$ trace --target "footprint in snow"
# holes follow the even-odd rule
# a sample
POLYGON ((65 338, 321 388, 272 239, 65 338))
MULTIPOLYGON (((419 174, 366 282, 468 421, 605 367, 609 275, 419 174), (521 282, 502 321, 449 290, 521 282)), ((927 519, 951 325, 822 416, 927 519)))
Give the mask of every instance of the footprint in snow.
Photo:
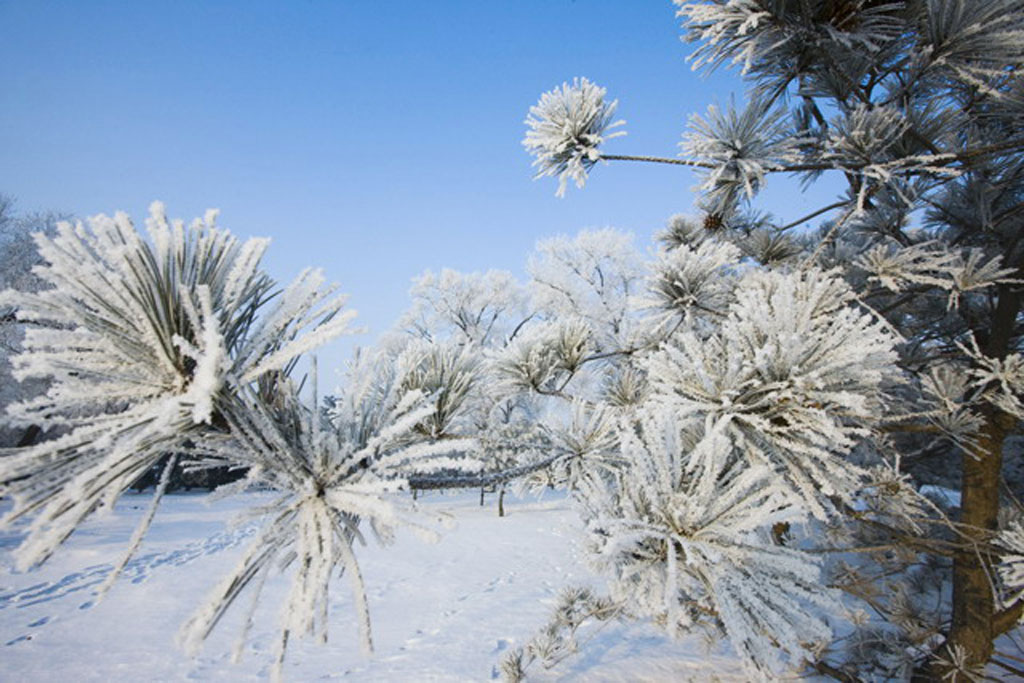
MULTIPOLYGON (((145 580, 160 566, 182 566, 199 558, 236 546, 255 533, 256 525, 246 527, 218 534, 176 550, 162 553, 151 553, 133 558, 124 568, 123 577, 136 584, 145 580)), ((23 608, 65 598, 96 587, 104 581, 113 569, 111 564, 90 566, 67 575, 56 581, 37 583, 19 590, 6 589, 0 596, 0 610, 8 607, 23 608)), ((10 646, 34 639, 32 633, 19 635, 4 644, 10 646)), ((28 624, 29 628, 42 628, 51 622, 50 617, 42 617, 28 624)), ((78 605, 79 610, 86 610, 94 606, 94 600, 87 600, 78 605)))
MULTIPOLYGON (((11 646, 22 642, 26 642, 33 639, 33 634, 30 633, 21 635, 5 643, 5 646, 11 646)), ((50 617, 42 617, 26 625, 29 628, 37 628, 45 625, 50 621, 50 617)))

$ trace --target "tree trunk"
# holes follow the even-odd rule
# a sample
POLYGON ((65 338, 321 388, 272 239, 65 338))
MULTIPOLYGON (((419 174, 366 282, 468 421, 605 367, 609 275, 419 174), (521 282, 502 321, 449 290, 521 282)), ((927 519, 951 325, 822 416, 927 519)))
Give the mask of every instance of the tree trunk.
MULTIPOLYGON (((993 406, 986 406, 982 411, 984 422, 976 449, 963 455, 960 522, 963 526, 961 531, 972 546, 954 555, 952 620, 946 644, 950 647, 961 647, 966 652, 968 665, 980 665, 988 661, 993 652, 995 605, 993 586, 996 559, 991 555, 989 543, 997 528, 1004 440, 1017 424, 1013 417, 993 406)), ((999 298, 983 349, 986 356, 1002 359, 1009 353, 1021 302, 1021 294, 1008 285, 1000 285, 998 289, 999 298)))
POLYGON ((953 615, 947 644, 951 647, 962 647, 968 656, 968 664, 982 664, 988 661, 993 652, 995 600, 992 588, 994 577, 994 559, 989 549, 989 542, 996 529, 999 506, 999 490, 1003 443, 1009 430, 1013 427, 1013 419, 993 407, 985 410, 985 423, 974 452, 964 454, 963 461, 960 522, 963 526, 961 532, 973 546, 954 554, 953 581, 953 615))

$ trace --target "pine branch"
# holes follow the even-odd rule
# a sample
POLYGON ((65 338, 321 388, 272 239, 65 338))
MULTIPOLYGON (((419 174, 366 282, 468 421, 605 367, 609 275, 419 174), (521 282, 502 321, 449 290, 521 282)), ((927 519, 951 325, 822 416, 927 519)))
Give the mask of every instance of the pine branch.
POLYGON ((849 200, 840 200, 817 210, 790 223, 775 229, 779 232, 783 232, 815 218, 820 215, 849 204, 849 200))
POLYGON ((934 424, 909 423, 911 424, 895 423, 880 427, 880 431, 884 433, 928 434, 946 434, 947 432, 934 424))
POLYGON ((813 265, 823 250, 836 236, 845 223, 852 217, 857 210, 856 204, 850 206, 834 224, 826 235, 821 240, 812 254, 805 259, 801 265, 801 269, 805 269, 813 265))
POLYGON ((655 163, 712 169, 718 166, 715 164, 695 160, 639 155, 611 155, 601 154, 600 159, 610 161, 638 161, 642 162, 655 163))
MULTIPOLYGON (((988 661, 998 666, 1024 680, 1024 669, 1014 667, 1004 662, 1002 662, 994 657, 988 661)), ((994 681, 999 679, 990 679, 994 681)), ((1002 657, 1006 655, 998 655, 1002 657)))
MULTIPOLYGON (((769 165, 765 169, 768 173, 788 173, 817 172, 833 170, 856 173, 861 172, 870 167, 879 167, 888 169, 893 172, 903 171, 908 173, 921 172, 918 167, 926 167, 930 169, 946 167, 995 154, 1024 149, 1024 139, 1018 138, 976 148, 955 152, 947 152, 935 151, 928 155, 913 155, 890 160, 883 163, 866 162, 849 164, 830 162, 817 162, 769 165)), ((607 161, 633 161, 683 166, 696 168, 713 169, 719 168, 720 164, 691 159, 670 158, 646 155, 613 155, 601 154, 600 159, 607 161)))
POLYGON ((996 613, 993 617, 993 633, 997 636, 1007 632, 1017 627, 1024 615, 1024 600, 1019 600, 1010 607, 996 613))

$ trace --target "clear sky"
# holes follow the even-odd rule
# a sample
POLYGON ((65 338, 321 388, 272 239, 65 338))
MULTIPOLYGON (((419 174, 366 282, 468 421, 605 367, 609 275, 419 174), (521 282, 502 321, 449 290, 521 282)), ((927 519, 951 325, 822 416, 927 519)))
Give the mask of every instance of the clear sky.
MULTIPOLYGON (((379 0, 210 1, 0 0, 0 192, 15 196, 20 210, 59 209, 82 216, 126 210, 140 223, 151 200, 162 199, 172 216, 190 218, 213 206, 221 209, 221 224, 240 236, 271 236, 268 270, 285 282, 307 264, 322 267, 330 280, 339 282, 371 333, 320 352, 321 368, 339 365, 355 343, 369 344, 407 307, 410 278, 427 269, 521 271, 536 239, 589 227, 615 227, 634 232, 643 246, 671 214, 691 210, 693 175, 681 167, 617 163, 595 169, 586 189, 557 200, 554 179, 532 180, 531 158, 521 148, 525 115, 541 93, 577 76, 587 76, 616 98, 629 135, 609 142, 608 153, 674 155, 688 116, 743 90, 731 72, 706 78, 691 72, 670 0, 440 0, 428 3, 379 0)), ((791 186, 774 183, 766 208, 794 217, 806 203, 791 186)))

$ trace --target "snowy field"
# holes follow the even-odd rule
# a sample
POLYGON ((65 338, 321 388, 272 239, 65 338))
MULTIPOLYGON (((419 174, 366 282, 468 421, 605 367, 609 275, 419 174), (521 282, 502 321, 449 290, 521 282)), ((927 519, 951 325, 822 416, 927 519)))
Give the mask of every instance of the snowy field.
MULTIPOLYGON (((175 643, 176 632, 215 583, 230 569, 254 530, 252 526, 229 524, 240 512, 265 500, 265 494, 250 494, 209 504, 204 494, 171 495, 166 498, 143 547, 110 593, 97 605, 93 597, 147 505, 149 494, 128 494, 120 501, 116 514, 91 520, 43 568, 27 573, 13 573, 10 552, 19 537, 9 534, 0 536, 0 614, 1 680, 12 681, 265 680, 269 676, 275 644, 277 613, 288 589, 283 576, 269 578, 242 661, 233 665, 230 656, 248 605, 244 595, 195 659, 187 658, 175 643)), ((478 493, 428 494, 420 504, 452 513, 456 524, 435 544, 425 543, 410 533, 401 533, 393 546, 382 548, 373 541, 358 553, 370 602, 376 653, 368 658, 360 652, 347 577, 333 582, 329 642, 325 647, 307 640, 292 640, 285 666, 285 680, 422 681, 485 681, 497 678, 496 664, 507 649, 525 643, 547 619, 560 589, 569 584, 598 586, 577 546, 579 520, 563 497, 506 499, 506 518, 497 518, 493 496, 480 508, 478 493)), ((672 642, 650 625, 614 623, 582 636, 583 652, 548 671, 532 666, 529 680, 630 681, 745 680, 727 652, 706 652, 698 642, 672 642)))

